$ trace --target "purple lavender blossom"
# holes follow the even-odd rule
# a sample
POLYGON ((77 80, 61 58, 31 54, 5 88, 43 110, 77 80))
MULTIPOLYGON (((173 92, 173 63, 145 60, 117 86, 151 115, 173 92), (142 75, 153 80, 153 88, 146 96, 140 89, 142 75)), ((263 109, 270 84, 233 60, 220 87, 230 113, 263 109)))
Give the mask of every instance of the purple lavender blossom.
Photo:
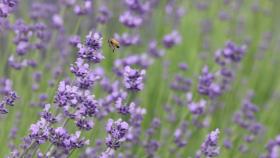
POLYGON ((120 147, 121 142, 125 141, 125 138, 128 131, 129 125, 125 122, 120 119, 116 121, 109 119, 106 126, 106 130, 108 134, 108 135, 106 139, 106 144, 108 148, 117 149, 120 147))
POLYGON ((100 49, 102 45, 102 37, 99 33, 95 33, 91 32, 87 35, 86 40, 84 45, 80 43, 77 46, 79 50, 78 53, 78 57, 82 58, 83 59, 87 59, 85 60, 91 61, 95 63, 99 63, 105 57, 101 54, 101 50, 100 49))
POLYGON ((0 2, 0 17, 5 18, 6 18, 11 11, 15 8, 18 3, 18 0, 5 0, 2 2, 0 2))
POLYGON ((30 129, 30 132, 29 137, 33 140, 37 142, 38 144, 42 144, 46 142, 48 140, 49 134, 48 122, 43 118, 42 118, 36 123, 31 125, 29 131, 30 129))
POLYGON ((194 102, 192 99, 192 94, 190 93, 188 93, 187 96, 188 107, 191 113, 195 115, 201 115, 205 112, 206 108, 206 104, 207 104, 206 100, 203 100, 203 99, 198 102, 194 102))
POLYGON ((71 65, 70 69, 72 73, 74 73, 77 77, 81 77, 86 75, 87 73, 88 75, 89 69, 89 64, 85 63, 84 63, 83 59, 79 58, 77 58, 77 62, 76 60, 75 65, 71 65))
POLYGON ((163 42, 164 46, 167 48, 172 48, 173 46, 178 44, 181 43, 182 38, 180 34, 175 30, 173 30, 169 35, 168 33, 165 37, 164 35, 163 42))
POLYGON ((40 114, 42 118, 43 118, 48 122, 52 124, 57 122, 57 120, 55 116, 53 116, 53 115, 50 111, 51 104, 50 106, 50 104, 46 104, 44 108, 44 111, 40 114))
POLYGON ((141 17, 133 15, 131 12, 127 11, 125 12, 121 15, 120 14, 119 20, 123 25, 129 28, 136 28, 142 25, 143 21, 143 19, 141 17))
POLYGON ((240 62, 244 55, 246 50, 246 46, 238 46, 234 43, 230 41, 229 41, 225 44, 225 48, 222 49, 217 51, 215 56, 217 64, 224 65, 225 63, 225 61, 222 61, 225 59, 229 61, 227 62, 240 62), (223 57, 224 59, 222 59, 223 57))
POLYGON ((150 41, 148 50, 148 54, 156 58, 164 56, 165 52, 163 49, 158 49, 157 47, 157 43, 154 39, 153 41, 150 41))
POLYGON ((92 7, 92 0, 88 0, 84 1, 81 5, 78 5, 78 4, 74 6, 74 11, 77 15, 82 16, 87 14, 91 11, 92 7))
POLYGON ((217 130, 211 132, 204 141, 203 144, 202 144, 200 149, 203 154, 207 157, 217 157, 220 153, 220 148, 218 146, 218 137, 220 132, 219 129, 215 129, 217 130))
POLYGON ((280 142, 280 137, 279 135, 274 139, 270 140, 266 146, 267 153, 265 155, 264 154, 262 158, 278 158, 280 156, 279 152, 280 144, 279 146, 280 142))
POLYGON ((202 71, 202 73, 200 77, 199 76, 198 90, 200 94, 209 96, 211 98, 219 96, 221 93, 221 88, 219 84, 214 83, 215 78, 213 74, 210 73, 207 66, 205 66, 202 71))
POLYGON ((116 101, 115 106, 119 113, 123 115, 128 115, 129 114, 129 110, 130 106, 126 105, 124 105, 122 101, 124 100, 122 98, 118 98, 116 101))
POLYGON ((137 71, 139 70, 132 69, 131 67, 127 66, 124 69, 124 84, 126 89, 134 91, 141 91, 144 87, 144 83, 143 83, 145 72, 145 70, 137 71))
POLYGON ((61 81, 63 82, 60 82, 59 87, 57 93, 55 97, 55 101, 53 101, 61 107, 66 106, 76 106, 77 104, 80 100, 81 92, 79 92, 78 87, 72 86, 66 84, 65 81, 61 81))

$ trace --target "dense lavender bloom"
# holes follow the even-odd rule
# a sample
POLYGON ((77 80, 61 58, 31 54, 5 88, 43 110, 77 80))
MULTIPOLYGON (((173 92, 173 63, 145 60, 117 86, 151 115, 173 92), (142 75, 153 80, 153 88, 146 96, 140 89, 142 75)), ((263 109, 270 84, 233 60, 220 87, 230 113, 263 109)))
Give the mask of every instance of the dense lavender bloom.
POLYGON ((120 14, 119 20, 123 25, 129 28, 136 28, 142 25, 143 21, 143 19, 142 18, 138 16, 132 15, 132 13, 128 11, 124 12, 121 16, 120 14))
POLYGON ((68 137, 68 132, 63 127, 59 127, 55 129, 50 129, 50 134, 49 141, 56 145, 57 146, 63 146, 64 144, 64 139, 65 141, 68 137))
POLYGON ((101 34, 97 33, 90 32, 86 37, 85 46, 89 47, 94 50, 98 50, 101 49, 102 45, 103 36, 102 38, 101 34))
POLYGON ((96 114, 99 110, 99 108, 98 110, 99 105, 98 101, 93 98, 95 97, 89 94, 86 94, 82 100, 82 103, 79 108, 80 108, 78 112, 79 113, 84 116, 90 116, 90 117, 96 114))
POLYGON ((102 37, 99 33, 95 33, 91 32, 87 35, 86 40, 84 45, 80 43, 77 46, 79 50, 78 53, 78 57, 83 58, 81 59, 86 59, 95 63, 99 63, 103 58, 104 60, 104 56, 101 54, 100 49, 102 45, 102 37))
POLYGON ((124 84, 126 89, 134 91, 141 91, 144 87, 144 83, 143 83, 145 72, 145 70, 137 71, 139 70, 132 69, 131 67, 127 66, 124 69, 124 84))
POLYGON ((214 79, 215 79, 214 75, 210 73, 207 66, 205 66, 202 71, 202 73, 200 77, 199 78, 198 88, 198 92, 203 95, 206 95, 212 98, 220 95, 221 93, 221 88, 219 84, 214 83, 214 79))
POLYGON ((78 87, 81 89, 88 89, 92 87, 96 81, 100 79, 100 75, 99 77, 95 72, 88 72, 88 74, 85 74, 87 75, 81 77, 77 77, 78 87))
POLYGON ((66 106, 75 106, 79 102, 81 94, 80 93, 78 89, 78 87, 72 86, 66 84, 65 81, 61 81, 63 82, 60 82, 59 87, 57 93, 55 97, 55 101, 53 101, 61 107, 66 106))
POLYGON ((69 151, 76 148, 80 148, 84 146, 85 145, 89 144, 89 140, 83 139, 85 138, 80 138, 81 131, 76 131, 75 134, 70 134, 66 131, 67 130, 61 127, 58 127, 58 128, 50 130, 49 141, 56 145, 56 146, 64 148, 67 151, 69 151))
POLYGON ((114 149, 118 149, 120 147, 120 143, 126 140, 125 139, 125 138, 128 131, 129 125, 125 122, 120 119, 116 121, 109 119, 106 126, 106 130, 108 134, 107 138, 106 139, 106 143, 107 147, 114 149))
POLYGON ((79 58, 77 58, 77 62, 76 60, 75 65, 71 65, 70 69, 72 73, 74 73, 77 77, 81 77, 86 75, 87 73, 88 75, 89 69, 89 64, 85 63, 84 63, 83 59, 79 58))
POLYGON ((36 124, 32 124, 29 130, 30 130, 30 132, 29 137, 35 141, 39 144, 43 144, 44 143, 48 140, 49 134, 49 130, 50 130, 48 126, 48 122, 43 118, 41 118, 36 124))
POLYGON ((164 35, 163 42, 164 46, 167 48, 171 48, 175 45, 181 43, 181 41, 182 39, 180 34, 175 30, 173 31, 169 34, 168 33, 165 37, 164 35))
POLYGON ((218 156, 220 152, 220 148, 218 146, 218 137, 220 132, 219 129, 215 129, 217 130, 211 132, 204 141, 203 144, 202 144, 200 149, 203 154, 207 157, 216 157, 218 156))
POLYGON ((127 33, 123 33, 122 35, 116 34, 114 34, 114 38, 118 40, 120 42, 121 46, 126 46, 135 45, 140 43, 140 36, 138 35, 131 35, 127 33))

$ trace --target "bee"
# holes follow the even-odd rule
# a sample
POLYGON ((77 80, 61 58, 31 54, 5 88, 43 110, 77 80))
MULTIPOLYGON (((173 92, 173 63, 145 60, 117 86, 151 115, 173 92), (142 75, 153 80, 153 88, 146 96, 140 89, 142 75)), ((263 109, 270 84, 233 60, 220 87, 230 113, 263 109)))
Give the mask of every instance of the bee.
POLYGON ((108 43, 111 49, 112 47, 113 51, 114 52, 116 48, 120 48, 120 44, 119 41, 115 40, 117 39, 112 38, 108 40, 108 43))

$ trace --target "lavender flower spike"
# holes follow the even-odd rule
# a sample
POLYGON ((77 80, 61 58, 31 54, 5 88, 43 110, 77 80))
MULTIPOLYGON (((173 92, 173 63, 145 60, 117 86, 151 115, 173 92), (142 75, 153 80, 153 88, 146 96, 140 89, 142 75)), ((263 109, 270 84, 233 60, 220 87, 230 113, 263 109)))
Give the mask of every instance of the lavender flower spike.
POLYGON ((207 157, 217 157, 219 155, 220 151, 220 147, 218 147, 218 136, 220 132, 219 129, 215 129, 217 130, 211 132, 207 137, 201 146, 201 148, 200 149, 203 154, 207 157))
POLYGON ((139 91, 143 89, 144 86, 143 81, 144 78, 143 77, 145 74, 145 70, 143 70, 139 71, 131 68, 132 67, 126 66, 124 69, 124 81, 125 87, 129 90, 135 91, 139 91))
POLYGON ((106 139, 106 145, 109 147, 107 148, 118 149, 120 146, 121 142, 125 141, 129 126, 128 124, 120 119, 116 121, 109 119, 107 124, 106 126, 106 130, 108 134, 108 135, 106 139))

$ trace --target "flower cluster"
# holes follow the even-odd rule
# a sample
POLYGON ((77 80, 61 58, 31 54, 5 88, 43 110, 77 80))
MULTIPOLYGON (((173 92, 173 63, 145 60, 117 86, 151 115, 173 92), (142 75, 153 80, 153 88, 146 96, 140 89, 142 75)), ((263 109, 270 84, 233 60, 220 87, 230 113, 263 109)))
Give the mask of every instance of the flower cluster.
POLYGON ((95 33, 91 32, 87 35, 86 39, 85 44, 79 43, 77 46, 79 50, 78 52, 78 56, 83 59, 85 59, 92 62, 97 63, 99 63, 105 57, 101 54, 100 50, 102 43, 102 37, 99 33, 95 33))
POLYGON ((128 124, 120 119, 116 121, 109 119, 106 126, 106 130, 108 134, 108 135, 106 139, 106 144, 108 148, 117 149, 120 147, 120 143, 124 141, 125 141, 126 136, 129 128, 128 124))
POLYGON ((124 84, 126 89, 133 91, 138 91, 142 90, 144 86, 143 82, 145 73, 145 70, 143 70, 139 71, 131 68, 131 67, 128 66, 124 68, 124 84))
POLYGON ((6 18, 13 10, 17 5, 19 3, 18 0, 3 0, 5 1, 1 1, 0 4, 0 17, 2 18, 6 18))
POLYGON ((11 80, 3 78, 1 79, 0 80, 0 95, 4 96, 2 97, 2 101, 0 103, 0 114, 4 114, 8 113, 8 112, 7 106, 14 106, 16 100, 19 98, 17 94, 12 88, 12 84, 11 80))

